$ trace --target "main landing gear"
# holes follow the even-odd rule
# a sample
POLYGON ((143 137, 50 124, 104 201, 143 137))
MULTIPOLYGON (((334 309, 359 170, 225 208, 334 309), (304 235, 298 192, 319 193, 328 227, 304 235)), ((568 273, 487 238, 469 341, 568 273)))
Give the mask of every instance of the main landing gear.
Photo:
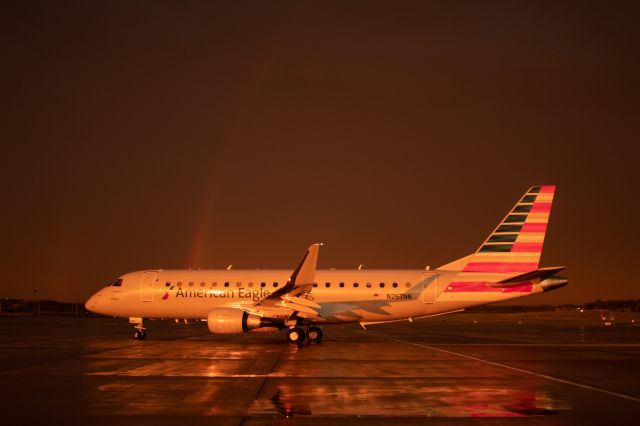
POLYGON ((297 327, 293 327, 288 330, 287 334, 287 338, 290 344, 300 344, 304 341, 305 337, 305 333, 302 329, 297 327))
POLYGON ((301 344, 305 339, 305 337, 308 338, 310 342, 314 342, 318 343, 321 341, 323 334, 321 329, 317 327, 310 327, 307 331, 305 336, 305 331, 298 327, 294 327, 289 329, 287 336, 289 343, 294 344, 301 344))
POLYGON ((307 331, 307 338, 308 338, 310 342, 314 342, 318 343, 322 340, 323 334, 322 330, 318 327, 310 327, 307 331))

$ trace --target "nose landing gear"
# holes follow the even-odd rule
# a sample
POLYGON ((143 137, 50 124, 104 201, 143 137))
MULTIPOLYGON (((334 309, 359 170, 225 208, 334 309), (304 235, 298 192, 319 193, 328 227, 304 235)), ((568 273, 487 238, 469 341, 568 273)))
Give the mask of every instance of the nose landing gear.
POLYGON ((137 340, 141 341, 146 339, 146 332, 144 328, 139 328, 137 326, 134 332, 134 339, 137 340))
POLYGON ((132 318, 134 317, 128 319, 130 324, 135 324, 134 339, 137 340, 141 341, 146 339, 146 331, 143 322, 143 318, 132 318))

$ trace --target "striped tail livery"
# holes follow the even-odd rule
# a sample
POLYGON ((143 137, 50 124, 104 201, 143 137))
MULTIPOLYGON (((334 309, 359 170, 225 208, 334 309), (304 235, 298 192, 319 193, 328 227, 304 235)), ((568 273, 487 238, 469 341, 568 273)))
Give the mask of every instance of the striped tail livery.
POLYGON ((567 279, 552 276, 565 267, 556 267, 538 268, 556 186, 535 186, 528 190, 473 254, 438 269, 458 272, 445 289, 444 293, 457 293, 456 300, 478 300, 478 304, 508 299, 557 288, 567 284, 567 279))

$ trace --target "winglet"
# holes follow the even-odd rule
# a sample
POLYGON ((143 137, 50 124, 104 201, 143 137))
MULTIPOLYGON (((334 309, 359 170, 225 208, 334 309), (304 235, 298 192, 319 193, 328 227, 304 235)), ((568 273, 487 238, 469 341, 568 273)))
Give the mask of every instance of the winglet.
MULTIPOLYGON (((294 290, 296 287, 307 286, 311 287, 314 282, 319 249, 322 243, 315 243, 310 246, 301 261, 292 274, 285 285, 264 298, 267 299, 277 299, 286 294, 294 290)), ((261 304, 260 300, 257 304, 261 304)))
POLYGON ((319 248, 323 243, 313 243, 308 249, 300 263, 294 271, 287 284, 294 286, 304 284, 311 284, 314 282, 318 256, 319 252, 319 248))

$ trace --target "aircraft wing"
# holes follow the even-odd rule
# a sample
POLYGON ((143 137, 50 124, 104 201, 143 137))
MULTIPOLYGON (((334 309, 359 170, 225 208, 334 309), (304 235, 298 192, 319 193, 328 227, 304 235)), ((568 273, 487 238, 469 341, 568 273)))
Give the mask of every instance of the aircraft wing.
POLYGON ((267 317, 270 307, 279 311, 289 311, 293 314, 296 313, 300 316, 307 317, 318 317, 317 309, 321 306, 314 302, 310 295, 315 279, 315 275, 320 243, 315 243, 310 246, 301 261, 284 286, 254 304, 254 309, 264 313, 267 317))

